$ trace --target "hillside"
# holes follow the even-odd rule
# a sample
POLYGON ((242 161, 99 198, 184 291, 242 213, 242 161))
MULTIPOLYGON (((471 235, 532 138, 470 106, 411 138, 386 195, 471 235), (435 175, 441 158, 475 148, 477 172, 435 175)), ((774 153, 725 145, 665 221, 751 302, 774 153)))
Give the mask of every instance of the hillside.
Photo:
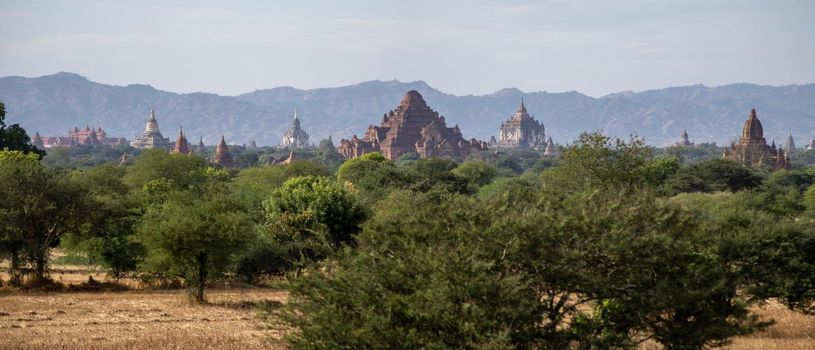
POLYGON ((623 92, 595 98, 576 92, 555 93, 543 92, 527 93, 511 88, 480 96, 456 96, 439 91, 422 82, 372 81, 342 87, 307 90, 284 87, 256 91, 236 96, 223 96, 205 93, 179 94, 159 90, 147 85, 114 86, 97 83, 72 73, 59 73, 36 78, 0 77, 0 99, 7 104, 9 122, 18 122, 28 129, 45 135, 62 134, 74 125, 99 124, 112 135, 121 135, 131 139, 141 132, 151 107, 155 107, 164 136, 174 137, 179 126, 183 126, 192 140, 202 136, 209 145, 223 133, 231 143, 244 143, 254 136, 260 145, 277 145, 296 107, 303 126, 316 142, 330 134, 337 140, 356 134, 361 135, 369 124, 379 123, 383 114, 398 105, 403 94, 410 89, 418 90, 433 108, 446 117, 449 124, 459 124, 465 136, 485 139, 497 134, 499 124, 514 112, 522 96, 531 114, 544 123, 548 131, 559 143, 573 140, 581 131, 602 129, 610 134, 623 137, 633 134, 645 137, 650 144, 663 145, 674 142, 683 128, 687 129, 692 141, 724 143, 740 134, 741 126, 751 108, 756 108, 763 123, 766 137, 781 142, 790 129, 799 145, 815 136, 815 84, 774 87, 742 83, 715 87, 697 85, 638 92, 623 92))

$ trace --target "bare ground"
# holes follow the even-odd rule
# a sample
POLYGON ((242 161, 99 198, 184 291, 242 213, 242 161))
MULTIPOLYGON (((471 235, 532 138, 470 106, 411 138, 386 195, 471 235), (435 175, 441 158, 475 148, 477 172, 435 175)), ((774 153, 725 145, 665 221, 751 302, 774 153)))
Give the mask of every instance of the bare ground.
POLYGON ((104 293, 21 293, 0 295, 0 349, 159 349, 266 349, 285 348, 280 341, 282 332, 267 328, 256 314, 252 305, 259 302, 276 303, 285 301, 285 291, 253 290, 223 290, 211 291, 207 297, 211 304, 202 306, 189 304, 183 291, 143 291, 104 293))

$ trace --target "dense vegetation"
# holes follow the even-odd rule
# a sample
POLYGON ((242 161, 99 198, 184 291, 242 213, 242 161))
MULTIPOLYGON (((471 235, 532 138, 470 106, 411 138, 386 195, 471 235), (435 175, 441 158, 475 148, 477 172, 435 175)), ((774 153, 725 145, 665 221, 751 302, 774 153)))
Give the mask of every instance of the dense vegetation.
POLYGON ((560 349, 629 348, 651 339, 670 349, 701 349, 768 326, 752 314, 749 307, 774 299, 794 310, 815 313, 815 166, 770 173, 716 158, 699 156, 697 150, 669 149, 656 152, 637 140, 613 140, 598 133, 586 133, 552 160, 530 151, 480 153, 460 162, 436 158, 423 160, 411 154, 392 162, 375 153, 342 163, 328 142, 318 149, 299 152, 302 160, 286 165, 263 165, 270 156, 278 160, 288 152, 243 150, 247 160, 236 169, 217 169, 198 156, 172 155, 159 151, 134 152, 132 164, 118 166, 118 158, 101 150, 73 165, 71 155, 54 164, 54 151, 42 161, 38 150, 3 143, 0 158, 0 248, 10 262, 10 285, 31 286, 47 280, 51 252, 55 247, 108 268, 113 279, 130 276, 154 283, 180 282, 189 287, 193 300, 205 302, 205 286, 221 279, 261 284, 268 276, 284 276, 289 281, 290 301, 276 318, 295 328, 289 339, 293 348, 517 348, 560 349))

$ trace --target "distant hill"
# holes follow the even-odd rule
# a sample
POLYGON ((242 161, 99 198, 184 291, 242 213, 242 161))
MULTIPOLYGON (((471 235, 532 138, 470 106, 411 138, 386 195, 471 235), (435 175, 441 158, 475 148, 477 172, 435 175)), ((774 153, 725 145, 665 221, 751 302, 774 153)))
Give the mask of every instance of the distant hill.
POLYGON ((193 142, 201 135, 211 145, 223 133, 231 143, 245 143, 253 136, 261 146, 277 144, 296 107, 302 124, 315 143, 331 134, 336 141, 356 134, 361 136, 369 124, 378 124, 383 114, 397 106, 406 91, 414 89, 421 93, 430 106, 446 117, 448 124, 459 124, 464 136, 485 139, 497 134, 500 123, 514 113, 522 96, 530 113, 542 122, 557 142, 573 141, 581 131, 602 129, 609 134, 622 137, 634 134, 644 137, 652 145, 665 145, 674 142, 683 128, 687 129, 692 141, 725 143, 740 134, 742 124, 752 108, 756 108, 764 126, 766 138, 781 142, 790 129, 799 145, 815 136, 815 84, 774 87, 749 84, 734 84, 716 87, 697 85, 638 92, 623 92, 595 98, 576 92, 555 93, 541 92, 526 93, 512 88, 481 96, 457 96, 441 92, 423 82, 371 81, 349 86, 306 90, 284 87, 256 91, 237 96, 223 96, 205 93, 178 94, 159 90, 147 85, 112 86, 93 82, 74 73, 59 73, 36 78, 0 77, 0 99, 6 103, 9 123, 19 122, 28 130, 46 135, 64 134, 72 126, 100 125, 111 135, 132 138, 141 133, 151 107, 155 107, 162 132, 173 139, 180 125, 193 142))

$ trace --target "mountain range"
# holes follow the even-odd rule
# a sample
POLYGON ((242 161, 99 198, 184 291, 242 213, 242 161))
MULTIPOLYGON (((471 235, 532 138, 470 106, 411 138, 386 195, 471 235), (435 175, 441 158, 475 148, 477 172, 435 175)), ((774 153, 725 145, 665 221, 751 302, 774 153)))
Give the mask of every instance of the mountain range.
POLYGON ((500 124, 516 111, 522 97, 529 112, 545 125, 547 133, 558 143, 573 141, 583 131, 602 130, 607 134, 620 137, 641 136, 650 144, 662 146, 676 142, 682 130, 687 128, 691 141, 726 143, 740 135, 742 126, 752 108, 757 109, 767 139, 781 143, 790 130, 799 146, 815 136, 815 84, 771 86, 742 83, 713 87, 698 85, 675 87, 639 92, 620 92, 597 98, 574 92, 525 92, 512 88, 503 89, 491 94, 457 96, 434 89, 424 82, 370 81, 348 86, 307 90, 283 87, 255 91, 236 96, 225 96, 208 93, 176 93, 159 90, 147 85, 116 86, 97 83, 75 73, 61 73, 33 78, 12 76, 0 78, 0 100, 6 104, 8 123, 19 123, 33 135, 35 131, 43 135, 64 135, 75 126, 95 125, 103 127, 109 136, 123 136, 130 139, 140 135, 149 116, 150 109, 154 107, 163 134, 173 140, 182 126, 193 144, 201 137, 210 146, 223 134, 231 144, 244 144, 254 137, 259 145, 276 145, 289 125, 295 109, 302 124, 314 143, 331 135, 335 141, 355 135, 362 136, 369 124, 380 124, 383 115, 398 105, 407 90, 418 90, 432 108, 444 115, 448 125, 458 124, 466 138, 473 137, 486 140, 498 133, 500 124))

